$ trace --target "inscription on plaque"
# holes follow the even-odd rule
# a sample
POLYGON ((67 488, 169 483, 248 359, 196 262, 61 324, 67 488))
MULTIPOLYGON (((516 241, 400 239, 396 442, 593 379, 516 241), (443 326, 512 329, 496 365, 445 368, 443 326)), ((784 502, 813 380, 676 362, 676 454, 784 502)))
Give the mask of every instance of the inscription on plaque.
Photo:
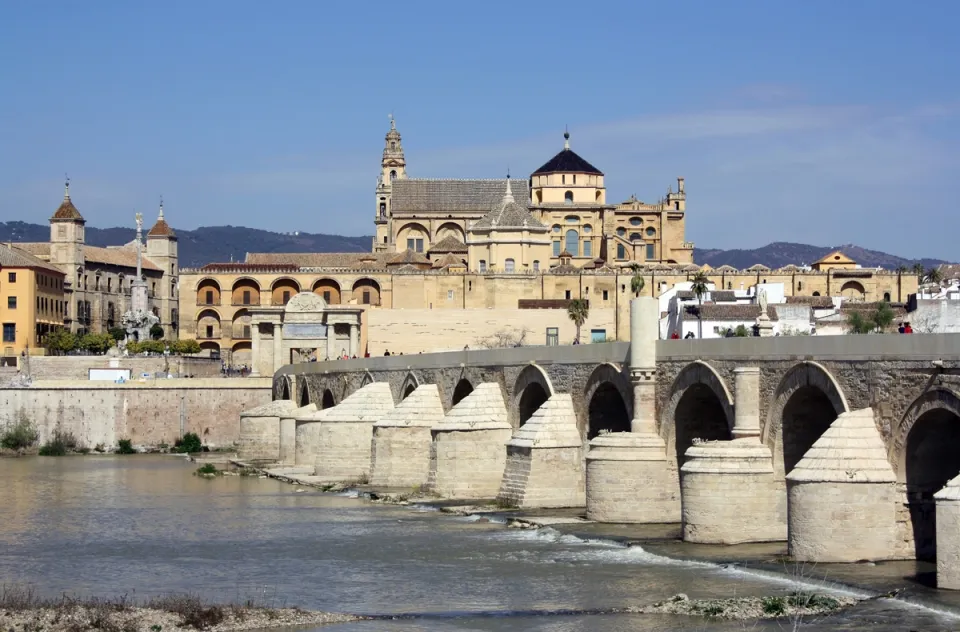
POLYGON ((283 336, 287 339, 313 339, 326 338, 327 334, 327 326, 322 324, 291 323, 283 325, 283 336))

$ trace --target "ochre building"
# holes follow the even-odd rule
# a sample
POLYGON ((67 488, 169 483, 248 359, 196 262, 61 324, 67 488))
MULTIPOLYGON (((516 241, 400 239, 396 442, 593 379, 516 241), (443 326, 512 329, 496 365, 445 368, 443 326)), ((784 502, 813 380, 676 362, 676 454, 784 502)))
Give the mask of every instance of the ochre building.
MULTIPOLYGON (((570 344, 577 333, 565 310, 570 299, 588 299, 590 316, 579 332, 581 342, 628 339, 631 266, 639 265, 645 282, 642 296, 657 296, 702 270, 718 289, 743 290, 760 283, 783 283, 786 296, 846 296, 849 300, 902 302, 917 289, 916 276, 856 267, 829 255, 809 268, 790 266, 775 271, 759 264, 746 270, 700 267, 692 263, 693 245, 685 240, 686 193, 683 179, 661 199, 649 205, 634 198, 618 204, 607 204, 604 174, 572 150, 566 137, 563 149, 526 179, 450 180, 409 178, 400 135, 392 121, 386 139, 376 191, 375 235, 370 253, 249 253, 243 263, 219 263, 182 271, 180 278, 180 335, 199 340, 203 348, 219 352, 231 364, 251 364, 252 308, 283 305, 301 291, 315 292, 331 305, 355 305, 361 308, 359 349, 372 354, 424 352, 516 344, 570 344)), ((327 353, 318 349, 317 359, 326 359, 327 353)))
POLYGON ((31 353, 39 348, 45 335, 52 330, 63 327, 66 307, 65 276, 61 270, 19 248, 5 244, 0 246, 0 325, 2 329, 2 344, 0 348, 0 365, 15 365, 17 356, 23 353, 31 353))

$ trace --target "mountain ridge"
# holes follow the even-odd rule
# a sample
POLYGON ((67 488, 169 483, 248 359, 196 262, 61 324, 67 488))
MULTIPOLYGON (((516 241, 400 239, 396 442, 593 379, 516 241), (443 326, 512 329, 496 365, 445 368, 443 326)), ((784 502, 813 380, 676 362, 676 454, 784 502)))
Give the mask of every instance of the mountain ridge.
MULTIPOLYGON (((243 261, 248 252, 369 252, 373 236, 352 237, 319 233, 282 233, 230 225, 200 227, 194 230, 176 230, 179 241, 180 264, 182 268, 195 268, 214 262, 243 261)), ((694 250, 694 261, 700 265, 707 264, 714 268, 723 265, 744 269, 759 263, 774 269, 790 264, 808 264, 835 250, 840 250, 863 267, 882 267, 893 270, 901 265, 908 267, 920 263, 929 268, 948 262, 934 258, 911 259, 850 244, 826 247, 788 242, 773 242, 762 247, 750 249, 720 249, 698 248, 694 250)), ((49 226, 19 221, 0 222, 0 241, 44 242, 50 240, 49 226)), ((134 238, 134 231, 123 227, 106 228, 86 227, 86 240, 89 245, 105 247, 128 243, 134 238)))

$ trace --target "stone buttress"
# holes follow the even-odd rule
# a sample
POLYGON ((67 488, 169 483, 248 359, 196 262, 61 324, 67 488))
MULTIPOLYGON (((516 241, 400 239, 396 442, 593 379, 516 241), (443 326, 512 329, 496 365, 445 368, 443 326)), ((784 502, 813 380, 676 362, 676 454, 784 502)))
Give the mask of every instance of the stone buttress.
POLYGON ((885 445, 875 424, 873 410, 869 408, 841 414, 815 443, 787 476, 789 553, 797 561, 824 562, 855 562, 861 560, 890 559, 894 550, 895 532, 896 477, 888 460, 885 445))
POLYGON ((296 408, 295 404, 290 400, 275 400, 253 409, 240 412, 240 426, 238 444, 238 457, 243 460, 252 460, 277 462, 280 457, 280 418, 296 408))
POLYGON ((312 409, 293 416, 294 428, 294 465, 298 468, 303 468, 303 473, 312 474, 315 469, 316 458, 319 452, 320 432, 323 417, 334 408, 320 409, 312 409))
POLYGON ((316 405, 311 403, 299 408, 293 409, 285 413, 280 416, 279 457, 279 463, 287 465, 292 465, 296 463, 296 435, 297 419, 310 414, 315 413, 317 409, 316 405))
POLYGON ((585 472, 583 456, 583 443, 579 432, 571 394, 553 394, 517 431, 506 445, 506 464, 498 500, 504 503, 520 507, 582 507, 585 503, 585 472))
POLYGON ((333 482, 352 481, 369 477, 371 460, 371 446, 373 434, 373 424, 394 408, 393 397, 388 382, 374 382, 362 387, 337 405, 321 412, 318 447, 315 464, 315 475, 320 482, 333 482))
POLYGON ((428 488, 438 495, 453 498, 494 498, 498 493, 506 462, 505 444, 510 440, 512 432, 500 387, 497 383, 483 383, 450 410, 448 414, 432 429, 430 469, 428 488))
POLYGON ((735 368, 735 418, 731 441, 704 442, 688 448, 680 474, 682 505, 683 539, 690 542, 728 544, 783 540, 787 537, 786 515, 780 510, 782 494, 775 478, 771 449, 760 442, 759 403, 760 370, 755 367, 735 368))
POLYGON ((370 483, 375 486, 411 488, 426 485, 430 471, 431 428, 443 419, 444 413, 437 384, 424 384, 417 388, 395 408, 375 423, 373 427, 371 470, 370 483))
POLYGON ((936 574, 937 587, 943 589, 960 590, 960 475, 950 480, 943 489, 937 492, 934 496, 936 507, 936 574))

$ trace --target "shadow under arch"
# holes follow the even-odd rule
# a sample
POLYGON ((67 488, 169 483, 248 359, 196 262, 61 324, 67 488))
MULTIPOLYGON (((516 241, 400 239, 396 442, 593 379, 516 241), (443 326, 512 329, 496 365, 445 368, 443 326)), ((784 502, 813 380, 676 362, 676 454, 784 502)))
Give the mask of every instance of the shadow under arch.
POLYGON ((324 389, 321 400, 321 404, 320 409, 327 409, 336 406, 335 398, 333 392, 328 388, 324 389))
POLYGON ((298 406, 302 407, 306 406, 310 404, 309 390, 307 384, 305 380, 300 380, 300 394, 298 406))
POLYGON ((402 401, 415 391, 420 385, 420 381, 413 372, 408 373, 403 382, 400 389, 400 401, 402 401))
POLYGON ((474 388, 473 384, 466 378, 460 378, 456 385, 455 385, 451 400, 451 408, 455 406, 466 397, 473 392, 474 388))
POLYGON ((610 363, 604 363, 595 368, 588 379, 584 391, 584 399, 587 415, 585 427, 581 429, 581 436, 585 436, 589 440, 599 435, 601 431, 618 432, 630 432, 633 408, 632 389, 629 379, 620 366, 610 363))
POLYGON ((277 399, 286 400, 291 400, 291 391, 289 379, 285 376, 280 376, 277 381, 276 387, 277 389, 277 399))
POLYGON ((912 403, 902 418, 895 435, 894 446, 898 490, 908 506, 914 552, 917 559, 931 561, 936 560, 936 510, 933 496, 950 480, 960 474, 960 393, 943 386, 937 386, 926 391, 912 403))
POLYGON ((661 414, 660 433, 666 444, 668 453, 675 452, 677 465, 682 467, 686 452, 696 439, 709 440, 730 440, 734 421, 734 399, 722 376, 708 363, 698 360, 687 365, 679 372, 671 385, 667 401, 661 414))
POLYGON ((540 407, 555 393, 552 382, 544 369, 536 364, 529 364, 519 374, 514 384, 513 412, 515 412, 519 427, 524 425, 536 411, 540 407))
POLYGON ((812 361, 803 361, 793 366, 784 374, 772 396, 762 434, 763 443, 773 451, 775 468, 784 475, 790 472, 809 449, 830 426, 839 415, 850 410, 841 386, 828 370, 820 364, 812 361))

